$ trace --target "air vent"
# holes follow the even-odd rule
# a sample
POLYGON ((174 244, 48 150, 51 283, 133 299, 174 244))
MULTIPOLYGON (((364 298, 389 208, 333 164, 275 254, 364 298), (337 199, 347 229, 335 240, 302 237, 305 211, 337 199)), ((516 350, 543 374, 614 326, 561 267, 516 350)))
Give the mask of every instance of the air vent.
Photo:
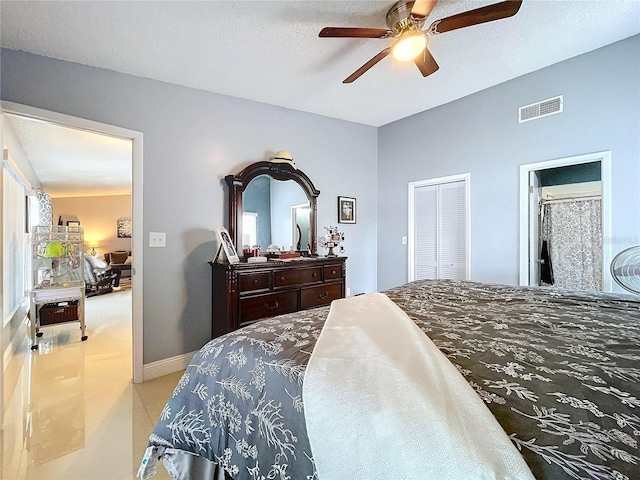
POLYGON ((558 96, 519 108, 519 123, 555 114, 563 112, 563 96, 558 96))

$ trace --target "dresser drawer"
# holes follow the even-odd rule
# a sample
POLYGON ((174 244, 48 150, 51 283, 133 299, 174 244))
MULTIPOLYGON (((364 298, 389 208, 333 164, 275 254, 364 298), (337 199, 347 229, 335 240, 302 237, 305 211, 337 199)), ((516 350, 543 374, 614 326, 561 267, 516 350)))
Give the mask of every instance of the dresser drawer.
POLYGON ((301 289, 301 308, 304 309, 327 304, 334 300, 342 297, 342 283, 335 283, 333 284, 327 284, 315 287, 305 288, 301 289))
POLYGON ((338 279, 342 277, 342 265, 333 265, 331 266, 325 266, 324 269, 324 280, 326 281, 336 279, 338 279))
POLYGON ((241 325, 248 322, 285 313, 293 312, 297 310, 297 291, 288 291, 279 293, 263 295, 241 299, 239 303, 239 317, 241 325))
POLYGON ((267 272, 263 273, 255 273, 243 275, 239 275, 239 282, 238 280, 240 291, 241 293, 258 290, 268 290, 270 287, 270 274, 267 272))
POLYGON ((278 261, 251 264, 244 262, 233 264, 214 262, 209 262, 212 268, 212 281, 211 285, 212 299, 212 337, 217 337, 262 319, 296 311, 329 304, 335 299, 343 298, 346 292, 345 279, 345 267, 346 257, 316 257, 288 262, 278 261))
POLYGON ((274 287, 279 287, 294 286, 302 284, 317 283, 322 281, 323 266, 320 266, 311 268, 290 270, 274 271, 274 287))

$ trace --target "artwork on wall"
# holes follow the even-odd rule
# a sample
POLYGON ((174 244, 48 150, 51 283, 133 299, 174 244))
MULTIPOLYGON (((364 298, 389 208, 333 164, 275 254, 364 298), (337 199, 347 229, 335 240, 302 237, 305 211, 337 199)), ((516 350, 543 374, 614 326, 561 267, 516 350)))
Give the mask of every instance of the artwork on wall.
POLYGON ((131 238, 132 234, 132 223, 131 218, 118 218, 117 221, 117 238, 131 238))
POLYGON ((356 224, 356 199, 350 197, 338 196, 338 223, 349 223, 356 224))

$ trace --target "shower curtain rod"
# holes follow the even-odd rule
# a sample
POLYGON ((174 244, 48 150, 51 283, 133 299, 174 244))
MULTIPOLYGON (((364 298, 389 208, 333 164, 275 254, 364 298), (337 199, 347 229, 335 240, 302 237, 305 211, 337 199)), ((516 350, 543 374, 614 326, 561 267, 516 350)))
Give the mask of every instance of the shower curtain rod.
POLYGON ((568 197, 557 199, 542 199, 541 202, 542 204, 559 203, 574 201, 602 199, 602 195, 590 195, 588 196, 580 196, 568 197))

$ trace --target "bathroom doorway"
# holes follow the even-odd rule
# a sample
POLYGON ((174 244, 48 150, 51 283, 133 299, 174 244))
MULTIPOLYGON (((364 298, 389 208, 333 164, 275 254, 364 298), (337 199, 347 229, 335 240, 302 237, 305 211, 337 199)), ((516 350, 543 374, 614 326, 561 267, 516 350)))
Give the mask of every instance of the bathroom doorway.
POLYGON ((576 290, 611 291, 611 279, 608 267, 611 259, 610 246, 606 239, 610 237, 611 221, 609 207, 610 181, 610 156, 608 152, 603 152, 521 166, 521 218, 520 285, 552 286, 576 290))

